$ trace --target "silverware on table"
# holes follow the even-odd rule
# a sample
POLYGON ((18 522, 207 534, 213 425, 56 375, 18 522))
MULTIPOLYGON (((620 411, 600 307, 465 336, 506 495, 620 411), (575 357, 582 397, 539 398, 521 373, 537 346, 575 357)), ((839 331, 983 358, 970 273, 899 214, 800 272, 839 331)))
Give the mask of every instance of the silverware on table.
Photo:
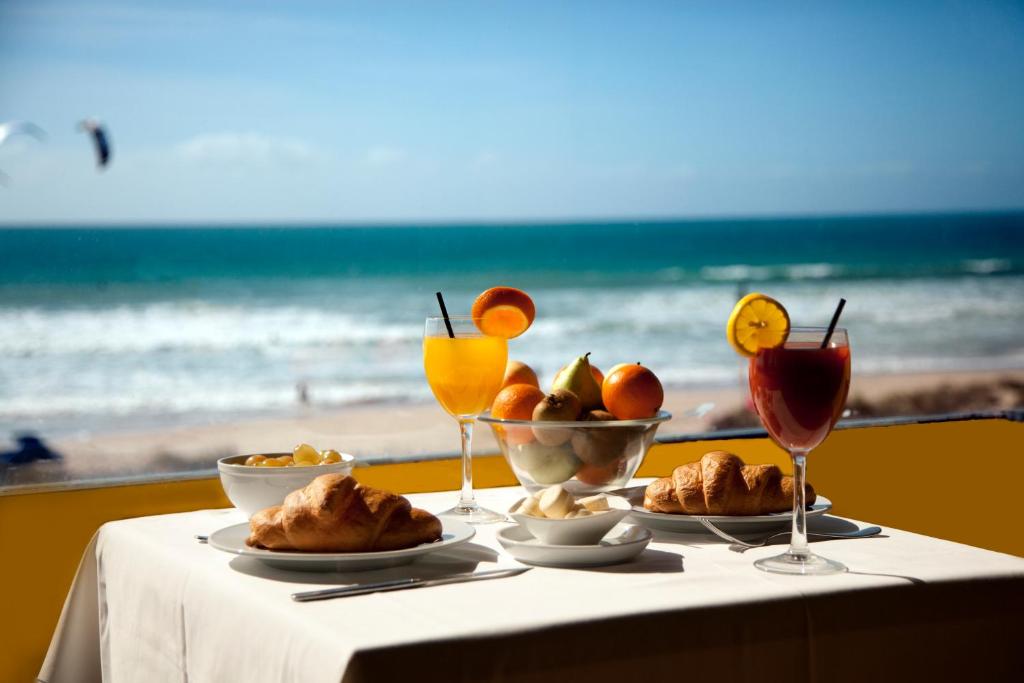
MULTIPOLYGON (((758 541, 744 541, 729 534, 719 528, 705 518, 698 518, 699 522, 712 533, 740 548, 730 548, 740 552, 752 548, 762 547, 769 544, 771 540, 790 535, 791 531, 785 531, 772 534, 758 541)), ((870 526, 850 532, 839 532, 829 533, 807 532, 808 538, 850 539, 871 537, 879 534, 883 530, 877 526, 870 526)))
POLYGON ((199 543, 204 544, 208 542, 208 538, 210 538, 206 535, 200 535, 198 534, 193 537, 199 542, 199 543))
POLYGON ((374 583, 294 593, 290 596, 294 601, 302 602, 375 593, 449 584, 513 576, 529 571, 532 567, 516 567, 512 568, 484 571, 476 573, 468 572, 430 579, 414 578, 401 579, 374 583))

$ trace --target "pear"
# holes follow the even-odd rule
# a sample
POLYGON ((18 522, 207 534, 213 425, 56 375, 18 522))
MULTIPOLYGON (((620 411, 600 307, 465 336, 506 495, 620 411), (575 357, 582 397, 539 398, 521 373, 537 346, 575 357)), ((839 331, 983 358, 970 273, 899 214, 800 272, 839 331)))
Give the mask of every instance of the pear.
POLYGON ((559 372, 556 376, 552 386, 552 391, 563 390, 571 392, 578 397, 584 411, 602 408, 601 387, 594 378, 588 359, 590 352, 576 359, 571 365, 559 372))

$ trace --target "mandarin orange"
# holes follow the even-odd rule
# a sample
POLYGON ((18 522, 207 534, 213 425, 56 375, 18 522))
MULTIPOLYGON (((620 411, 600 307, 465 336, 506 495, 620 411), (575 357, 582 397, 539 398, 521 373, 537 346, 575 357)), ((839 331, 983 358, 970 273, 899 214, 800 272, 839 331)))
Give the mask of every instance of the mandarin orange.
POLYGON ((536 311, 532 299, 523 291, 515 288, 502 286, 489 289, 479 295, 474 302, 471 313, 478 328, 486 335, 511 339, 520 335, 528 329, 534 320, 536 311))
MULTIPOLYGON (((514 384, 502 389, 496 396, 491 409, 492 416, 500 419, 523 420, 531 420, 534 409, 545 396, 544 392, 535 386, 528 384, 514 384)), ((527 426, 501 426, 507 442, 512 445, 529 443, 534 440, 532 429, 527 426)))
POLYGON ((501 388, 517 384, 528 384, 539 388, 539 383, 538 378, 534 370, 529 366, 521 361, 513 360, 509 360, 506 369, 501 388))
POLYGON ((643 419, 655 416, 664 401, 664 391, 659 379, 650 369, 638 364, 619 366, 611 372, 602 385, 602 399, 607 410, 620 419, 643 419))
POLYGON ((606 465, 597 465, 584 463, 576 473, 576 478, 581 482, 589 485, 596 486, 604 485, 610 482, 620 475, 619 469, 622 463, 617 461, 606 465))

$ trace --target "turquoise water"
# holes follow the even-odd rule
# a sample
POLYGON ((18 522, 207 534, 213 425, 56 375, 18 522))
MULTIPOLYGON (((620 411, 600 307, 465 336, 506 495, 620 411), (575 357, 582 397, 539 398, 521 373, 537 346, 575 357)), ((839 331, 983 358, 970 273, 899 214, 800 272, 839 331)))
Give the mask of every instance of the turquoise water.
MULTIPOLYGON (((313 279, 354 277, 460 279, 484 273, 500 277, 528 277, 536 284, 601 285, 655 280, 698 281, 729 279, 795 279, 953 276, 983 270, 1019 274, 1024 267, 1024 214, 1014 214, 803 219, 728 220, 565 224, 348 227, 119 228, 115 229, 81 228, 0 230, 0 254, 4 254, 0 283, 5 285, 52 284, 104 285, 154 283, 172 286, 198 281, 249 282, 265 278, 313 279), (992 265, 970 264, 969 260, 999 260, 992 265)), ((24 291, 17 288, 3 293, 13 297, 24 291)))
POLYGON ((423 317, 435 314, 434 290, 444 290, 451 312, 467 312, 475 293, 499 283, 528 289, 538 303, 538 322, 511 345, 511 353, 549 376, 576 355, 590 350, 599 366, 641 359, 673 387, 723 385, 737 381, 738 361, 724 342, 723 325, 738 293, 755 288, 783 299, 797 324, 825 324, 840 295, 849 300, 843 320, 853 339, 856 372, 1024 367, 1024 213, 837 218, 502 225, 319 227, 97 227, 0 230, 0 428, 76 424, 273 411, 295 406, 297 381, 308 384, 310 397, 320 405, 426 399, 419 349, 423 317))

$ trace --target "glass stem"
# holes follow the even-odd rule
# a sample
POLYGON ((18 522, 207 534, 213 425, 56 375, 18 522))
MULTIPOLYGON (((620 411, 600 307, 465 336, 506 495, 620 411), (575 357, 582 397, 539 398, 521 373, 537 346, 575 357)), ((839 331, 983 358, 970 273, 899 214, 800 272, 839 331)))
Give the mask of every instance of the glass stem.
POLYGON ((474 496, 473 487, 472 461, 471 454, 474 419, 470 418, 459 418, 462 453, 462 484, 459 507, 464 508, 473 508, 477 507, 474 496))
POLYGON ((800 559, 807 558, 810 554, 807 537, 806 526, 806 460, 807 450, 796 450, 791 452, 794 475, 794 511, 792 522, 791 542, 789 554, 794 557, 800 559))

